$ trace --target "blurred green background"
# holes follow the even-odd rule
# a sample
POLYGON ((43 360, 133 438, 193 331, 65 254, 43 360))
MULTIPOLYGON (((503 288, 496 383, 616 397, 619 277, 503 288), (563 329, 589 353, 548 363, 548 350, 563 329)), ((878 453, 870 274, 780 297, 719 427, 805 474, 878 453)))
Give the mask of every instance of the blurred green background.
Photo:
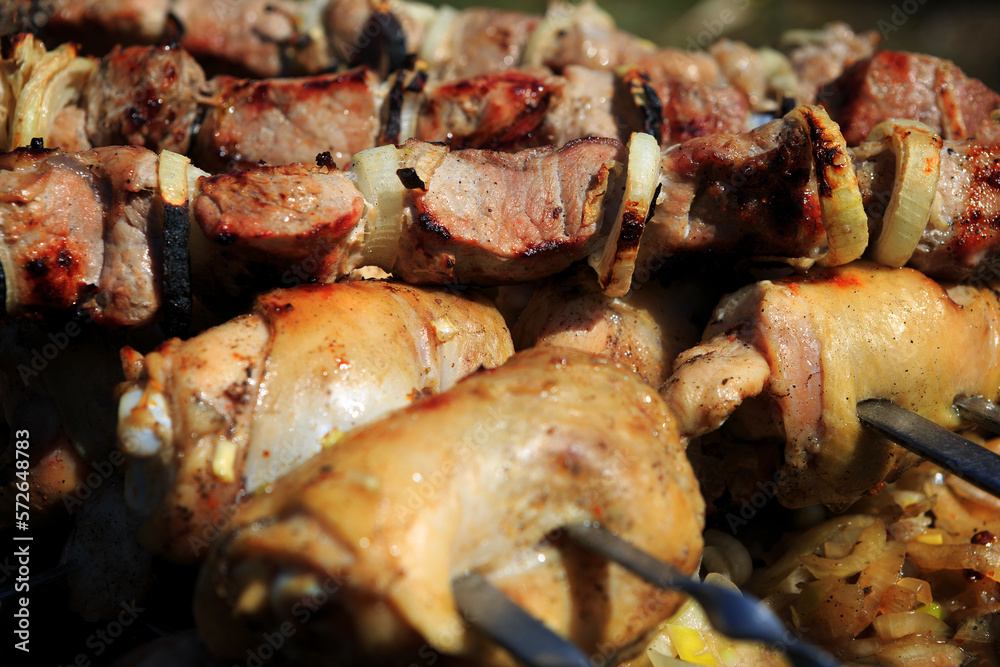
MULTIPOLYGON (((995 90, 1000 90, 1000 0, 921 0, 810 2, 783 0, 598 0, 599 5, 614 16, 620 27, 664 46, 687 47, 720 36, 742 40, 754 46, 773 45, 787 29, 816 28, 831 20, 844 20, 856 30, 874 30, 883 36, 883 48, 923 52, 952 60, 970 75, 981 79, 995 90)), ((548 3, 544 0, 451 0, 445 3, 458 7, 487 5, 543 14, 548 3)))

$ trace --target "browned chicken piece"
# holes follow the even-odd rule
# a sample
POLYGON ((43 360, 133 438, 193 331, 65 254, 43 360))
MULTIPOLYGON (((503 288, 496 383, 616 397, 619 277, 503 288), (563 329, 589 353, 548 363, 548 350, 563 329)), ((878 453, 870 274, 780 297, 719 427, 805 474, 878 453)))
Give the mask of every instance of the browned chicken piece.
POLYGON ((988 287, 942 286, 913 269, 891 269, 863 262, 827 270, 815 270, 805 277, 761 282, 745 287, 722 301, 704 334, 703 343, 681 354, 662 392, 686 435, 694 435, 714 430, 726 422, 731 433, 743 439, 776 443, 785 450, 778 498, 788 506, 849 503, 887 479, 891 480, 919 460, 915 455, 863 429, 856 415, 856 403, 871 398, 885 398, 953 430, 964 426, 951 402, 959 395, 983 395, 995 401, 1000 395, 1000 297, 988 287))
POLYGON ((244 505, 202 569, 194 608, 200 635, 218 657, 236 658, 258 642, 261 630, 288 628, 286 652, 313 665, 384 662, 401 665, 423 647, 483 664, 512 664, 461 620, 451 588, 452 578, 476 570, 555 631, 578 643, 587 655, 609 646, 624 652, 680 604, 680 596, 654 588, 620 568, 552 538, 551 533, 572 522, 597 519, 609 530, 689 574, 696 568, 702 550, 703 504, 671 415, 655 392, 635 375, 607 361, 577 351, 548 347, 522 352, 501 368, 472 375, 448 392, 418 402, 352 434, 244 505))
POLYGON ((509 332, 495 307, 482 298, 441 289, 420 289, 379 280, 281 289, 259 297, 253 312, 184 341, 172 339, 144 357, 128 347, 122 354, 127 382, 121 389, 118 430, 123 449, 130 458, 128 501, 149 516, 140 533, 150 549, 182 562, 203 558, 209 542, 226 524, 235 501, 272 483, 278 476, 335 443, 345 433, 427 394, 447 389, 461 377, 479 368, 499 365, 513 353, 509 332))
POLYGON ((6 309, 9 314, 29 314, 50 309, 86 311, 95 322, 116 326, 132 326, 151 322, 161 305, 161 254, 159 244, 163 223, 159 195, 156 153, 137 147, 107 147, 71 154, 51 150, 26 148, 0 154, 0 258, 6 282, 6 309))
POLYGON ((950 61, 926 55, 889 51, 882 51, 850 67, 818 94, 821 102, 840 125, 849 144, 855 145, 865 140, 872 128, 882 121, 894 118, 912 119, 927 124, 945 138, 954 140, 975 139, 987 144, 1000 140, 1000 126, 990 118, 991 111, 1000 107, 1000 96, 978 80, 968 77, 950 61))
POLYGON ((206 95, 211 100, 196 138, 192 158, 201 168, 213 172, 227 172, 256 165, 262 160, 268 164, 282 165, 298 162, 313 162, 319 153, 328 152, 337 166, 347 168, 354 153, 376 145, 380 129, 381 97, 377 76, 366 67, 347 72, 300 78, 247 80, 225 76, 215 77, 207 84, 206 95))
MULTIPOLYGON (((188 152, 198 119, 200 90, 205 86, 204 72, 187 51, 175 46, 144 47, 138 46, 124 48, 117 46, 102 59, 96 71, 90 76, 82 93, 86 116, 86 133, 93 146, 124 144, 143 146, 157 152, 164 149, 183 154, 188 152)), ((48 147, 62 146, 57 143, 48 147)))
POLYGON ((680 281, 668 284, 657 279, 634 283, 631 291, 622 298, 603 295, 590 267, 583 266, 538 286, 518 317, 512 332, 515 349, 521 350, 541 345, 571 348, 610 358, 620 365, 633 371, 654 387, 659 387, 671 373, 673 361, 681 352, 697 344, 710 314, 710 304, 719 296, 707 286, 697 281, 680 281))

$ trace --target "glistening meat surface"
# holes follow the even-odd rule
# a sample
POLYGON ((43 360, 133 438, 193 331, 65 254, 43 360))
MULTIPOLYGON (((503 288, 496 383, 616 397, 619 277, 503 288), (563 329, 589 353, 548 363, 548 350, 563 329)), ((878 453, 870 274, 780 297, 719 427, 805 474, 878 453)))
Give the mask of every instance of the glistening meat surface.
POLYGON ((443 289, 422 289, 388 282, 368 281, 276 290, 258 298, 254 311, 187 340, 172 339, 144 357, 127 348, 123 354, 127 383, 123 386, 118 430, 125 451, 132 459, 128 500, 148 517, 140 535, 148 548, 182 562, 203 558, 217 521, 229 516, 232 504, 246 492, 256 491, 327 446, 333 446, 342 434, 425 395, 446 389, 470 371, 501 364, 513 351, 509 333, 496 308, 480 297, 459 295, 443 289))
POLYGON ((885 398, 951 429, 963 426, 951 401, 959 395, 982 395, 995 401, 1000 395, 1000 299, 989 287, 943 286, 912 269, 891 269, 861 262, 830 270, 814 270, 808 276, 751 284, 722 301, 705 332, 703 343, 681 354, 663 392, 687 434, 710 431, 729 418, 732 434, 748 439, 781 443, 787 480, 778 491, 783 504, 795 507, 816 503, 849 503, 884 480, 894 478, 919 459, 879 436, 864 431, 856 415, 856 403, 871 398, 885 398))
POLYGON ((598 518, 603 526, 686 573, 694 571, 701 552, 704 507, 672 418, 648 384, 614 364, 571 350, 544 348, 521 353, 501 368, 474 374, 447 392, 418 402, 348 436, 312 462, 276 482, 271 493, 258 496, 244 505, 202 569, 195 610, 201 636, 218 657, 237 657, 259 642, 259 628, 278 628, 312 603, 316 610, 288 643, 288 653, 315 665, 350 662, 403 664, 423 646, 482 664, 513 664, 470 629, 458 614, 450 583, 454 577, 476 569, 555 631, 578 643, 588 655, 602 650, 625 651, 681 603, 678 594, 657 589, 619 567, 545 536, 570 522, 598 518))

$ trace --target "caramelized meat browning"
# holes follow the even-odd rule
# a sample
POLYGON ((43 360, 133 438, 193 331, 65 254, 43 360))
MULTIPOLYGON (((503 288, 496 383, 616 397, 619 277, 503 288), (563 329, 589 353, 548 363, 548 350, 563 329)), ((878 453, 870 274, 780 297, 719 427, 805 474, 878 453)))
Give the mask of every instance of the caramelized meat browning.
POLYGON ((129 326, 150 323, 160 306, 160 236, 162 228, 162 210, 156 205, 158 192, 157 155, 139 147, 106 147, 70 155, 59 151, 23 149, 0 155, 0 259, 6 278, 6 310, 18 314, 50 310, 86 310, 96 322, 112 326, 129 326))
POLYGON ((555 631, 578 643, 588 655, 602 646, 626 648, 679 605, 680 596, 653 588, 630 573, 551 537, 550 533, 571 522, 599 518, 603 526, 685 572, 694 570, 700 557, 704 507, 671 416, 650 386, 611 363, 576 351, 545 347, 522 353, 500 368, 472 375, 446 393, 424 399, 350 435, 242 506, 201 572, 195 611, 200 635, 218 657, 241 657, 261 629, 296 623, 288 653, 315 665, 345 662, 401 664, 423 645, 482 664, 510 664, 462 622, 450 586, 453 577, 476 569, 555 631), (295 619, 308 604, 314 607, 307 624, 295 619))
POLYGON ((212 78, 206 92, 213 99, 197 137, 193 159, 203 168, 212 172, 226 172, 255 165, 262 160, 268 164, 282 165, 297 162, 313 162, 318 154, 328 151, 340 167, 346 167, 354 153, 377 144, 381 100, 377 88, 379 83, 375 74, 365 67, 348 72, 303 78, 247 80, 224 76, 212 78))
MULTIPOLYGON (((484 284, 525 281, 553 274, 588 255, 611 223, 605 219, 618 211, 606 201, 616 201, 618 174, 626 157, 624 145, 614 139, 592 139, 574 141, 560 149, 548 148, 532 149, 513 154, 474 150, 448 151, 425 182, 426 188, 410 190, 400 252, 391 272, 409 282, 469 282, 484 284)), ((434 151, 435 147, 413 143, 415 163, 421 152, 434 151)))
POLYGON ((86 115, 86 129, 89 140, 95 146, 122 144, 143 146, 157 152, 164 149, 183 154, 187 153, 193 136, 199 108, 199 95, 206 82, 203 71, 186 50, 171 46, 122 48, 117 46, 101 60, 98 69, 89 78, 83 93, 86 115))
POLYGON ((970 78, 951 62, 927 55, 889 51, 882 51, 852 66, 820 93, 820 99, 840 125, 849 144, 855 145, 863 141, 878 123, 893 118, 904 118, 920 121, 932 127, 946 139, 963 140, 973 138, 989 144, 1000 139, 1000 126, 991 120, 989 113, 1000 106, 1000 96, 978 80, 970 78))
POLYGON ((693 434, 712 429, 728 417, 731 432, 746 439, 783 441, 785 482, 778 494, 784 504, 797 507, 819 502, 835 504, 851 502, 886 479, 893 479, 918 460, 914 455, 862 429, 856 414, 856 403, 871 398, 885 398, 951 429, 963 426, 951 402, 959 395, 983 395, 995 401, 1000 395, 1000 297, 986 287, 942 286, 912 269, 891 269, 861 262, 831 270, 815 270, 807 276, 749 285, 721 302, 705 334, 704 343, 681 354, 663 391, 686 433, 693 434))

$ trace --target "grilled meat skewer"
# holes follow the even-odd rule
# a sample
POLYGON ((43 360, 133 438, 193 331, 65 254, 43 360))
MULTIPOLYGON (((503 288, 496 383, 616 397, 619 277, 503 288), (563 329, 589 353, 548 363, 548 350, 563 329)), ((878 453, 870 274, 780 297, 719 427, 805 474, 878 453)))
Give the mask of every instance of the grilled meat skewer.
MULTIPOLYGON (((198 246, 203 236, 239 262, 269 267, 286 284, 312 279, 332 281, 363 265, 376 265, 409 282, 499 284, 525 281, 551 275, 590 255, 599 263, 608 252, 640 267, 661 266, 665 259, 709 253, 738 260, 772 257, 804 268, 817 262, 842 263, 863 253, 869 232, 877 235, 893 191, 915 187, 908 177, 894 178, 895 162, 879 141, 848 150, 835 125, 818 110, 805 108, 748 133, 694 139, 661 154, 659 166, 648 144, 627 150, 614 139, 575 140, 562 148, 531 149, 511 155, 470 149, 457 151, 413 140, 400 148, 383 147, 360 154, 350 174, 300 165, 266 166, 202 178, 193 169, 173 179, 187 195, 195 221, 191 243, 198 246), (642 224, 647 204, 636 202, 630 219, 618 198, 652 177, 658 167, 660 191, 648 223, 642 224), (636 157, 642 167, 621 168, 636 157)), ((3 156, 8 169, 0 173, 7 193, 0 223, 7 235, 36 218, 47 239, 39 245, 10 246, 4 265, 8 287, 7 311, 13 313, 40 308, 86 308, 107 324, 134 325, 152 321, 158 305, 157 198, 152 172, 156 156, 139 148, 95 149, 76 158, 56 152, 21 150, 3 156), (91 188, 92 172, 110 174, 105 167, 84 168, 97 156, 117 156, 119 167, 128 168, 126 157, 144 166, 144 181, 124 175, 109 192, 132 207, 145 202, 146 219, 114 227, 103 239, 98 221, 85 248, 53 246, 68 212, 63 187, 80 191, 69 202, 95 220, 119 210, 91 188)), ((1000 214, 993 147, 973 142, 946 142, 926 155, 940 159, 940 172, 922 233, 918 217, 912 263, 931 275, 955 278, 974 272, 995 254, 992 226, 1000 214)), ((626 292, 632 264, 626 264, 618 289, 626 292)))
POLYGON ((995 401, 1000 395, 1000 366, 996 363, 1000 341, 1000 299, 988 287, 942 286, 913 269, 891 269, 866 262, 825 270, 815 270, 805 277, 763 282, 743 288, 721 302, 701 344, 678 356, 674 374, 661 390, 686 434, 693 435, 717 429, 724 421, 734 435, 749 440, 777 443, 784 453, 778 492, 782 503, 794 507, 817 503, 841 504, 851 502, 886 479, 891 480, 919 459, 882 438, 863 430, 857 416, 857 403, 870 398, 887 398, 939 424, 956 430, 964 425, 951 402, 959 395, 982 395, 995 401))
POLYGON ((388 282, 366 281, 276 290, 258 298, 254 311, 185 341, 172 339, 144 357, 128 347, 122 353, 127 382, 121 388, 118 434, 129 460, 128 502, 148 517, 140 533, 146 546, 175 560, 188 561, 204 557, 207 546, 242 495, 259 490, 296 465, 336 443, 342 435, 424 395, 447 389, 463 376, 483 366, 498 366, 513 353, 509 332, 497 310, 482 298, 458 295, 444 289, 422 289, 388 282))
POLYGON ((501 659, 460 621, 451 590, 452 577, 476 569, 530 613, 593 653, 604 642, 625 648, 672 611, 680 600, 561 542, 544 539, 547 533, 571 522, 600 516, 602 524, 650 553, 690 574, 700 555, 703 506, 670 416, 651 388, 629 372, 579 352, 546 348, 522 353, 499 369, 475 374, 446 393, 420 401, 346 437, 337 446, 273 484, 273 490, 244 504, 202 570, 195 609, 200 634, 217 656, 240 656, 257 629, 295 622, 297 631, 286 646, 289 653, 317 664, 331 663, 331 646, 343 646, 349 659, 400 660, 426 643, 444 653, 493 663, 501 659), (300 616, 313 604, 307 624, 300 616))

